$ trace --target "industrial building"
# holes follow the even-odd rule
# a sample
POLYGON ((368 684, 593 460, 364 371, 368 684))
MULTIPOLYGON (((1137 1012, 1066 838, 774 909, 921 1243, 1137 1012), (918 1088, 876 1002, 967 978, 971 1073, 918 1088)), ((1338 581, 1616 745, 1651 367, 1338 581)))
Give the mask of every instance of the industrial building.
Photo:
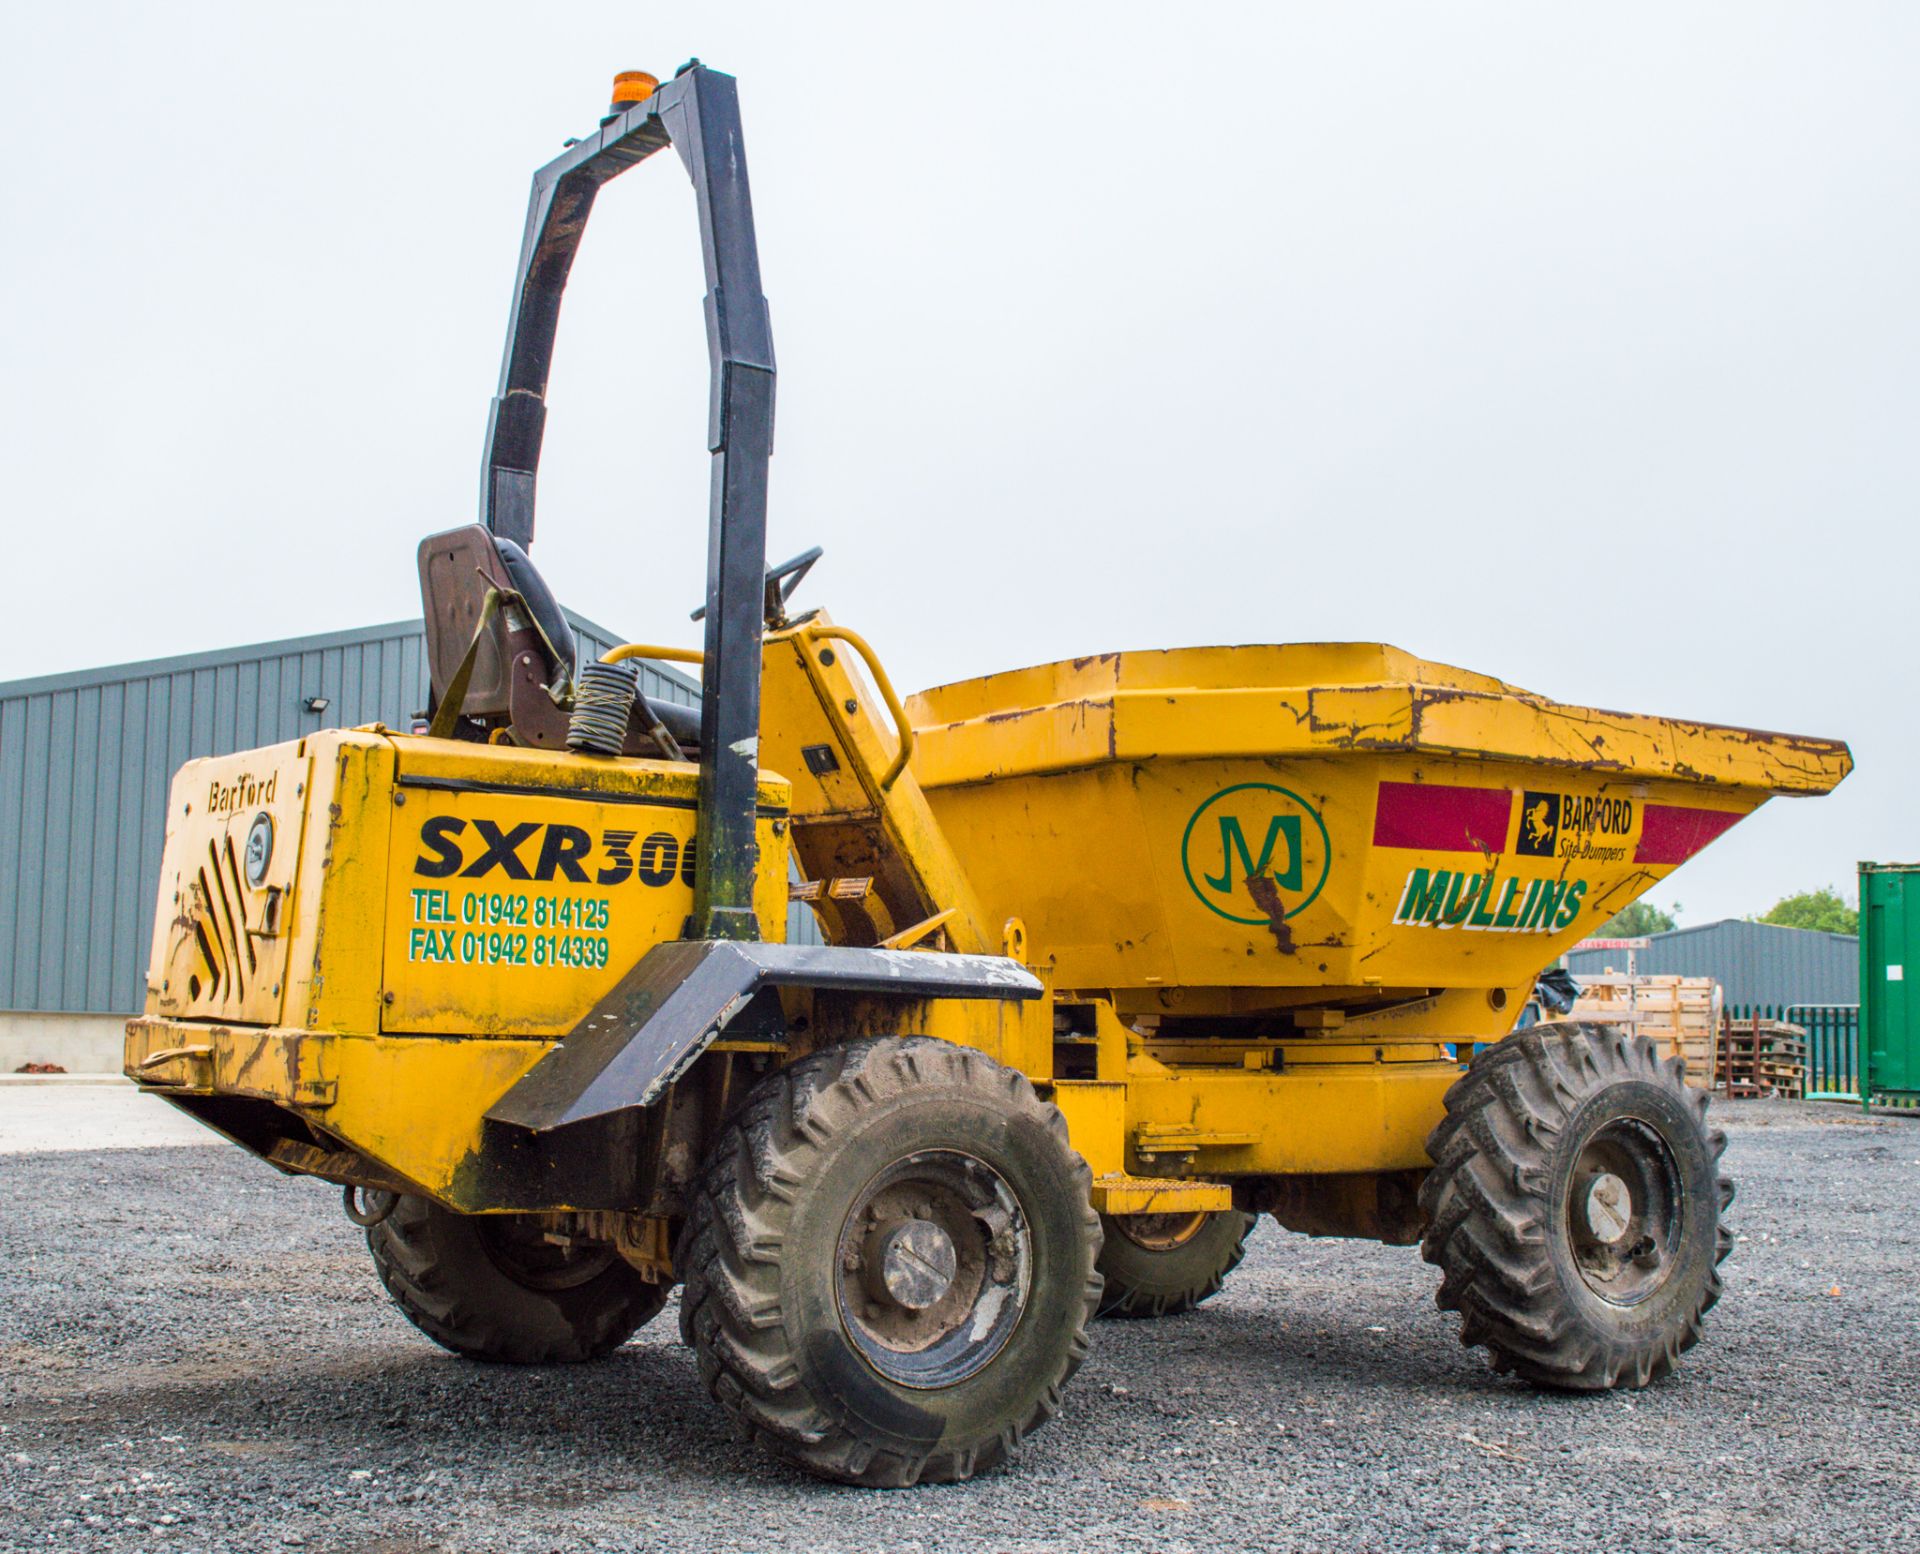
MULTIPOLYGON (((331 728, 380 723, 407 729, 428 702, 423 623, 410 621, 0 684, 0 1073, 30 1062, 54 1062, 74 1072, 118 1070, 123 1021, 142 1007, 171 777, 189 759, 270 745, 331 728)), ((698 684, 668 665, 642 664, 642 687, 650 697, 690 704, 698 700, 698 684)), ((626 638, 569 612, 584 654, 596 656, 626 638)), ((819 942, 810 912, 797 907, 792 936, 819 942)))
MULTIPOLYGON (((1782 1009, 1794 1005, 1854 1005, 1859 1003, 1859 944, 1857 936, 1784 927, 1737 919, 1729 919, 1652 934, 1648 948, 1633 951, 1636 974, 1711 977, 1721 984, 1728 1009, 1782 1009)), ((1565 957, 1568 968, 1578 976, 1627 971, 1626 951, 1614 949, 1576 950, 1565 957)))

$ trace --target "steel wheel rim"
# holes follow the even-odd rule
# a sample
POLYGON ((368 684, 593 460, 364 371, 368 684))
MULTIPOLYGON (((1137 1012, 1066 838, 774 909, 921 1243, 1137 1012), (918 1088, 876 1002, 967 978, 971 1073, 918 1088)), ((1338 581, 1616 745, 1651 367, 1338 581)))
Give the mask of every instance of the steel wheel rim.
POLYGON ((1169 1252, 1185 1245, 1199 1235, 1212 1215, 1206 1211, 1193 1211, 1188 1213, 1134 1214, 1113 1216, 1110 1221, 1129 1242, 1149 1252, 1169 1252))
POLYGON ((619 1255, 607 1245, 565 1246, 547 1241, 541 1226, 516 1215, 486 1215, 477 1217, 477 1238, 486 1257, 502 1275, 524 1288, 539 1293, 556 1293, 581 1287, 603 1274, 619 1255))
POLYGON ((1647 1300, 1666 1284, 1676 1268, 1683 1229, 1684 1199, 1677 1162, 1663 1135, 1652 1125, 1640 1118, 1622 1117, 1603 1124, 1583 1142, 1569 1179, 1563 1208, 1567 1236, 1580 1277, 1590 1293, 1611 1305, 1630 1308, 1647 1300))
POLYGON ((836 1298, 843 1330, 868 1364, 883 1377, 904 1387, 928 1390, 956 1385, 984 1369, 1008 1342, 1026 1310, 1032 1279, 1032 1232, 1018 1200, 1002 1173, 972 1155, 950 1150, 929 1150, 904 1157, 876 1174, 856 1197, 842 1223, 836 1249, 836 1298))

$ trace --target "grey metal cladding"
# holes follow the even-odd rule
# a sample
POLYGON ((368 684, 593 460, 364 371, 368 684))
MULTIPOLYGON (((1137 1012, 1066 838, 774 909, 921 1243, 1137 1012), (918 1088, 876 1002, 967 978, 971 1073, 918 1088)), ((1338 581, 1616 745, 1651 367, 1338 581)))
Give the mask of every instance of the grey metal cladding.
MULTIPOLYGON (((1635 952, 1635 970, 1641 974, 1711 976, 1721 983, 1728 1007, 1858 1003, 1859 994, 1859 950, 1856 936, 1794 929, 1730 918, 1653 935, 1649 948, 1635 952)), ((1599 950, 1569 953, 1566 964, 1578 976, 1626 970, 1626 951, 1599 950)))
MULTIPOLYGON (((170 779, 186 760, 279 743, 329 728, 380 722, 406 729, 428 700, 424 637, 420 621, 405 622, 0 684, 0 1011, 131 1013, 142 1007, 170 779), (312 698, 324 698, 324 710, 306 710, 312 698)), ((672 668, 646 663, 640 672, 647 695, 691 705, 698 700, 697 683, 672 668)), ((596 656, 625 639, 569 612, 584 645, 596 656)))

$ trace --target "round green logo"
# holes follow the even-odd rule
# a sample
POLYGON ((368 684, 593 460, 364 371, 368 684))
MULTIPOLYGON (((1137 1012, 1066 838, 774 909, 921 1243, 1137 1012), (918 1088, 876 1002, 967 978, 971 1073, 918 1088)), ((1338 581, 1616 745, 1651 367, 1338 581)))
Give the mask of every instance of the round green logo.
POLYGON ((1251 782, 1225 787, 1200 804, 1188 822, 1182 840, 1182 862, 1186 880, 1198 899, 1211 911, 1234 922, 1263 927, 1279 920, 1269 908, 1277 905, 1289 919, 1310 905, 1325 884, 1331 861, 1330 839, 1319 813, 1304 799, 1287 789, 1269 783, 1251 782))

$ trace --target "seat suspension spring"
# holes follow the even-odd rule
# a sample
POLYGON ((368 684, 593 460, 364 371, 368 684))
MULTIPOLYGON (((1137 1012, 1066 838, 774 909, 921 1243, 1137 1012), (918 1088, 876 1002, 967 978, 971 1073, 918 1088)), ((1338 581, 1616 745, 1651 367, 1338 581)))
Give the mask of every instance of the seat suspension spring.
POLYGON ((629 720, 637 695, 637 665, 629 661, 613 663, 596 662, 583 666, 577 675, 567 741, 568 748, 577 752, 607 756, 619 756, 624 746, 629 720))

